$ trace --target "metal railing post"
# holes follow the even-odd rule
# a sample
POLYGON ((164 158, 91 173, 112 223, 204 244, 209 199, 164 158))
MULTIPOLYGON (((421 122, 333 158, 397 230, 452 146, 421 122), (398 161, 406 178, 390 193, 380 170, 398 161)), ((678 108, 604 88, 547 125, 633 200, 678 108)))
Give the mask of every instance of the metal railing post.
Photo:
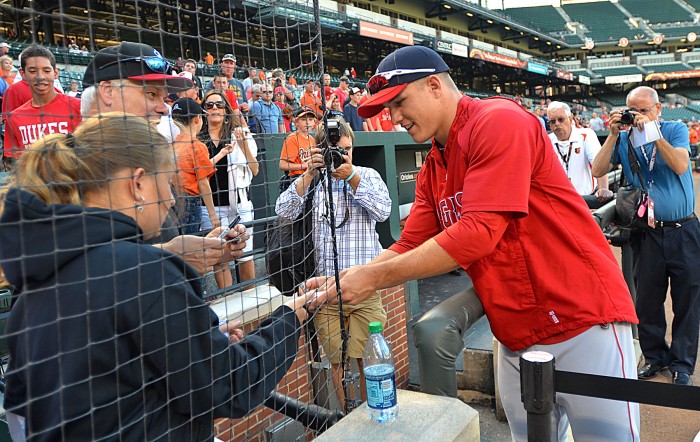
POLYGON ((528 441, 534 442, 552 441, 552 425, 551 416, 555 399, 554 376, 554 356, 549 353, 538 351, 524 353, 520 359, 521 399, 527 412, 527 421, 528 441))

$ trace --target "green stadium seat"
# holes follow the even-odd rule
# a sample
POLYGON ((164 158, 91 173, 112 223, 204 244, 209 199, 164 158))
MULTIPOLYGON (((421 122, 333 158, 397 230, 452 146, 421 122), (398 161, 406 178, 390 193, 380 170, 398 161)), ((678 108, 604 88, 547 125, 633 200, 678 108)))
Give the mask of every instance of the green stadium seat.
POLYGON ((645 74, 638 66, 628 65, 626 66, 620 66, 605 68, 596 68, 592 69, 593 72, 600 75, 605 76, 629 75, 636 74, 645 74))
POLYGON ((693 111, 691 107, 683 107, 671 108, 663 107, 661 113, 661 117, 666 120, 694 120, 700 119, 700 112, 693 111))
MULTIPOLYGON (((700 88, 676 88, 666 93, 675 93, 692 100, 700 100, 700 88)), ((689 108, 692 106, 688 106, 689 108)))
POLYGON ((566 21, 553 6, 538 6, 534 7, 510 8, 502 11, 508 16, 515 21, 544 32, 549 32, 566 31, 566 21))
POLYGON ((635 16, 642 17, 652 24, 657 23, 684 22, 692 20, 690 13, 672 1, 663 2, 663 6, 661 6, 658 0, 620 0, 620 4, 626 8, 629 12, 635 16))
POLYGON ((627 93, 606 93, 606 94, 594 96, 601 102, 606 102, 615 107, 626 106, 626 99, 627 93))
POLYGON ((635 34, 639 34, 640 30, 630 28, 626 21, 626 16, 613 4, 609 2, 597 2, 593 3, 562 5, 562 7, 571 18, 584 24, 589 30, 587 36, 598 42, 618 41, 622 36, 633 40, 635 34))
POLYGON ((693 26, 679 26, 663 27, 663 28, 652 26, 653 30, 658 33, 664 35, 665 38, 681 37, 685 37, 689 32, 694 32, 698 33, 700 27, 695 25, 693 26))
POLYGON ((686 63, 677 62, 675 63, 667 63, 651 65, 644 65, 644 69, 650 72, 673 72, 690 70, 690 67, 685 64, 686 63))

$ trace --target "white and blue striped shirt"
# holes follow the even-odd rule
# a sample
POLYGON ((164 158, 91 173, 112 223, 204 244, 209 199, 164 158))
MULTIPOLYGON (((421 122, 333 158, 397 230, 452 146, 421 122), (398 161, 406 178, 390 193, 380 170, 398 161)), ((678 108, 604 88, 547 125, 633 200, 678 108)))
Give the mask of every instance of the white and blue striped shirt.
MULTIPOLYGON (((366 264, 375 258, 382 250, 376 230, 376 223, 386 220, 390 216, 392 202, 387 187, 378 172, 370 168, 354 166, 354 170, 361 179, 356 191, 342 180, 332 179, 336 226, 340 225, 348 214, 347 222, 336 230, 339 259, 339 271, 358 265, 366 264)), ((333 263, 333 250, 327 205, 328 192, 324 173, 323 178, 314 189, 312 223, 313 237, 317 267, 316 275, 330 275, 334 274, 333 263)), ((293 183, 277 200, 275 210, 278 215, 290 219, 295 219, 302 213, 304 205, 304 197, 297 194, 296 187, 293 183)))

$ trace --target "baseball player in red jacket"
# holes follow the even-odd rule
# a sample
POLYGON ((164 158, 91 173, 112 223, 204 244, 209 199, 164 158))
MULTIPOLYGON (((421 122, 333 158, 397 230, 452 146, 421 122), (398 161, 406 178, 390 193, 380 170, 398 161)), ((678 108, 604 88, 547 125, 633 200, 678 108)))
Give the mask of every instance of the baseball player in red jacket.
MULTIPOLYGON (((415 201, 400 240, 369 264, 353 267, 341 275, 342 301, 353 305, 380 289, 462 268, 467 271, 482 302, 494 334, 499 341, 498 373, 500 392, 514 440, 527 440, 526 414, 520 399, 519 356, 525 351, 542 350, 555 355, 557 368, 562 370, 637 379, 631 325, 637 322, 634 306, 620 268, 598 226, 568 180, 538 120, 513 101, 503 98, 474 100, 461 94, 448 73, 449 68, 437 53, 421 45, 401 48, 386 56, 367 85, 373 96, 358 109, 361 116, 369 117, 388 107, 394 124, 400 124, 418 144, 432 139, 432 148, 418 176, 415 201)), ((639 441, 639 404, 558 393, 553 418, 563 441, 568 421, 577 441, 596 440, 639 441)), ((316 305, 336 301, 336 288, 325 286, 325 277, 308 280, 306 288, 319 289, 316 305)))

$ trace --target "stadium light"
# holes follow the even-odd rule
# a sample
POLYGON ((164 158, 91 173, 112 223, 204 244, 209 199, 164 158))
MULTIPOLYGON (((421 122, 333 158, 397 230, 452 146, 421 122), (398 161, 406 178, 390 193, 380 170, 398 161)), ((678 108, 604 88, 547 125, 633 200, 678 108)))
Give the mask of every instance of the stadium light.
POLYGON ((443 4, 443 6, 444 8, 449 10, 450 8, 451 10, 451 6, 448 4, 443 4))
POLYGON ((505 30, 510 30, 512 29, 508 26, 505 26, 505 30))

